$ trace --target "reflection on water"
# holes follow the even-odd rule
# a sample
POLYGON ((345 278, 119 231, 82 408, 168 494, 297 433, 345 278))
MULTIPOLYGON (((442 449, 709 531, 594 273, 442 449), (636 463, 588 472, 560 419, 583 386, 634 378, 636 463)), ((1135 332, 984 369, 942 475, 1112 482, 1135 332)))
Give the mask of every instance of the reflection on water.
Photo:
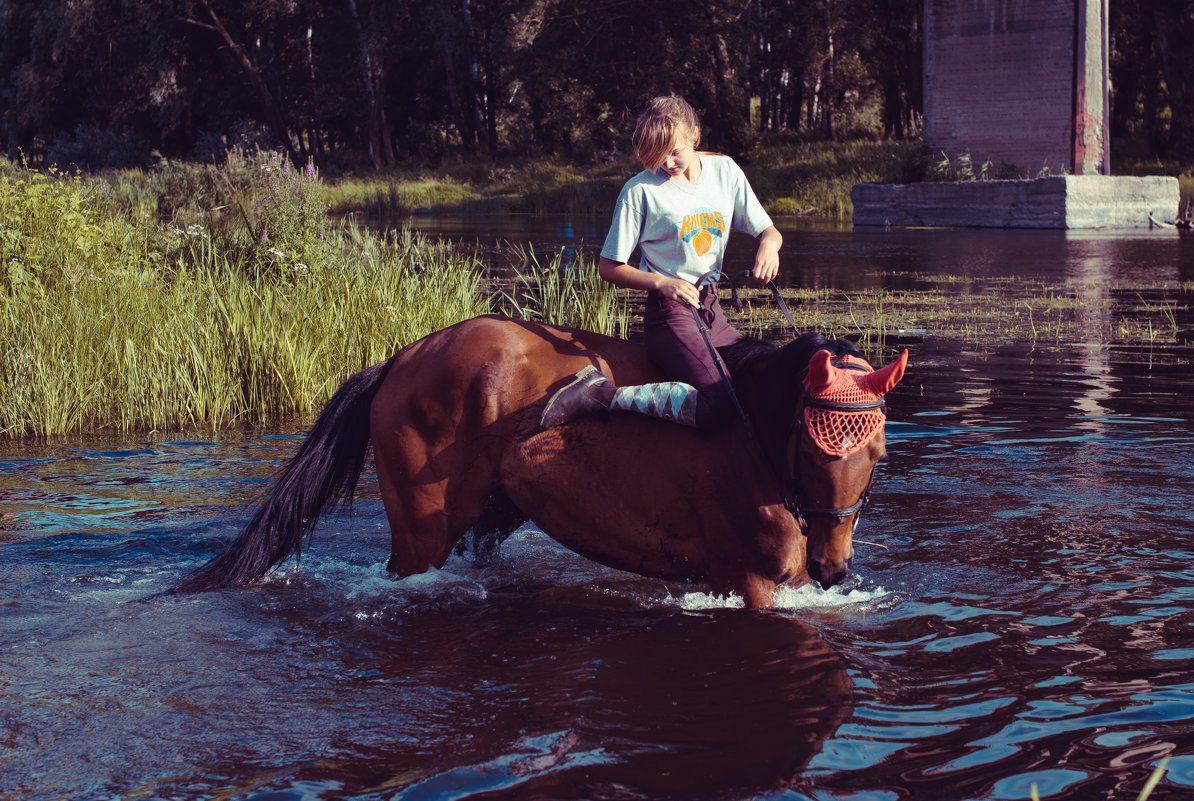
MULTIPOLYGON (((1066 280, 1104 292, 1119 283, 1156 284, 1194 281, 1194 236, 1184 235, 1175 230, 1081 231, 974 229, 856 229, 841 221, 787 217, 775 220, 785 239, 781 255, 781 284, 811 288, 829 287, 849 292, 873 289, 920 289, 938 286, 936 278, 947 276, 965 279, 1066 280)), ((515 215, 481 215, 459 218, 413 217, 408 222, 414 231, 477 245, 487 253, 507 243, 533 243, 537 253, 553 253, 562 248, 600 251, 609 223, 607 218, 515 215)), ((753 266, 754 248, 749 236, 734 232, 727 251, 725 272, 733 276, 753 266)))
MULTIPOLYGON (((1194 798, 1194 425, 1189 346, 1134 350, 1103 345, 1104 320, 1090 319, 1091 342, 1082 347, 965 349, 928 337, 915 342, 908 376, 890 395, 889 448, 860 537, 886 547, 858 545, 857 574, 845 587, 784 592, 775 611, 749 614, 694 587, 668 585, 601 568, 555 546, 532 528, 519 532, 487 567, 457 556, 444 571, 395 583, 383 571, 389 542, 375 483, 367 474, 356 516, 325 521, 303 560, 253 589, 140 602, 216 552, 246 517, 245 508, 298 441, 296 431, 127 440, 87 437, 0 445, 0 797, 30 799, 121 798, 392 799, 521 798, 898 799, 1028 799, 1032 784, 1047 799, 1134 798, 1161 757, 1174 756, 1153 801, 1194 798)), ((1118 283, 1150 270, 1162 281, 1191 281, 1186 241, 1173 237, 901 231, 852 233, 830 227, 791 232, 813 254, 791 279, 897 283, 962 269, 1027 279, 1046 267, 1089 293, 1116 292, 1118 283)))

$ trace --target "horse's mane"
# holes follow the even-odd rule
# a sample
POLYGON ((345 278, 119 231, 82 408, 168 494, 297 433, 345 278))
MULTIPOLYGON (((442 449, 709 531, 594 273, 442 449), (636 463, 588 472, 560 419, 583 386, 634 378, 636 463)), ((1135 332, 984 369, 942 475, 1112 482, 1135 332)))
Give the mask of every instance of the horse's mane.
POLYGON ((781 347, 765 341, 748 337, 719 351, 728 368, 738 398, 759 434, 768 440, 768 434, 785 432, 792 420, 803 393, 803 382, 812 354, 823 348, 835 356, 846 354, 862 357, 855 342, 844 339, 831 339, 818 332, 807 332, 781 347))

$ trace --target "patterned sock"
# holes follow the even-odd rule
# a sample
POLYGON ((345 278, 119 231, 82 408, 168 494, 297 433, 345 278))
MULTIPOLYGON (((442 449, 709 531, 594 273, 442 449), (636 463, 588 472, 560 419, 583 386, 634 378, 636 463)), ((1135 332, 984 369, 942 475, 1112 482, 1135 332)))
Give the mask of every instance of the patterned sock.
POLYGON ((661 382, 634 386, 617 387, 610 405, 611 410, 630 411, 680 423, 689 426, 695 426, 695 415, 698 392, 693 386, 682 382, 661 382))

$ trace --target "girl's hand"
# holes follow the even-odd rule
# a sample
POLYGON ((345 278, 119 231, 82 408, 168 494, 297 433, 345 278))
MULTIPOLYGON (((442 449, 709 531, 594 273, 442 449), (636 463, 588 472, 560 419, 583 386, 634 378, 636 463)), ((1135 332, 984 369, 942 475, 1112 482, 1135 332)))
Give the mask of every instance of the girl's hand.
POLYGON ((683 280, 658 274, 641 271, 637 268, 625 263, 620 263, 601 257, 598 264, 598 271, 602 279, 619 287, 658 292, 664 297, 696 308, 700 307, 699 292, 696 286, 683 280))
POLYGON ((700 306, 699 291, 696 286, 681 279, 662 277, 662 280, 656 290, 665 298, 697 308, 700 306))
POLYGON ((759 236, 759 243, 754 267, 752 271, 753 277, 763 284, 774 279, 779 274, 779 249, 782 242, 782 237, 773 225, 759 236))

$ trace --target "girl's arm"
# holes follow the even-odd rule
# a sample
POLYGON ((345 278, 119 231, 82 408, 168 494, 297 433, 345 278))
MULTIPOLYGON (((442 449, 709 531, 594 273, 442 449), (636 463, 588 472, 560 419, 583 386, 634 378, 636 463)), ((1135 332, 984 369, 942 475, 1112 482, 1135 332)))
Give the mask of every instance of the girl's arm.
POLYGON ((765 284, 776 277, 779 271, 779 250, 782 243, 782 236, 773 224, 761 233, 758 238, 759 243, 754 267, 752 273, 754 278, 765 284))
MULTIPOLYGON (((601 256, 598 267, 602 279, 618 287, 659 292, 664 297, 699 308, 699 291, 696 286, 680 279, 640 270, 626 263, 619 263, 601 256)), ((778 266, 778 256, 775 262, 778 266)))

